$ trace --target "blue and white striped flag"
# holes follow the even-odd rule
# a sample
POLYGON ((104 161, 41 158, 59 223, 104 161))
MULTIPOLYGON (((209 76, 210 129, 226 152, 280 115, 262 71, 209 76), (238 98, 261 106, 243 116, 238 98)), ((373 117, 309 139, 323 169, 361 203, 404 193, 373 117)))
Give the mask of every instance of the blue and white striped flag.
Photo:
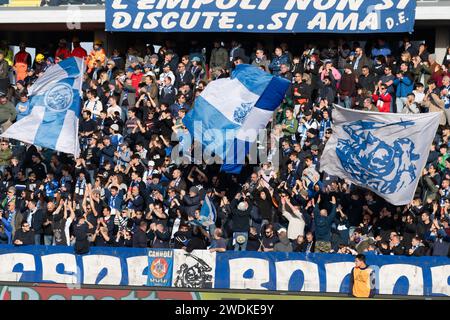
POLYGON ((320 170, 332 175, 347 179, 356 184, 374 192, 394 205, 406 205, 412 201, 420 178, 428 157, 431 145, 439 125, 440 113, 412 114, 391 114, 350 110, 335 106, 333 113, 333 135, 327 143, 320 161, 320 170))
POLYGON ((208 196, 205 196, 203 204, 200 211, 200 221, 202 225, 208 227, 216 222, 217 215, 217 211, 214 204, 213 204, 208 196))
POLYGON ((48 68, 44 74, 39 78, 29 90, 30 106, 31 110, 29 115, 16 122, 1 135, 2 137, 14 139, 39 146, 74 155, 78 157, 80 152, 78 136, 78 127, 82 93, 82 78, 84 67, 84 63, 82 59, 72 57, 48 68))
POLYGON ((221 170, 232 173, 239 172, 252 143, 256 141, 260 129, 264 129, 271 118, 275 109, 280 105, 290 84, 288 80, 273 76, 256 67, 240 63, 233 72, 231 78, 220 79, 210 83, 196 100, 194 107, 184 118, 183 122, 195 140, 200 140, 206 150, 211 151, 222 160, 224 164, 221 170))

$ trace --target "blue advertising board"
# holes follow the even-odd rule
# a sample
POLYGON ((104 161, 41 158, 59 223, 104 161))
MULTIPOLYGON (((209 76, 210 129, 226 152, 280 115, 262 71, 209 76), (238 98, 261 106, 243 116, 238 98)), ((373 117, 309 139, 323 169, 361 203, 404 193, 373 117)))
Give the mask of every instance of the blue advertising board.
POLYGON ((89 254, 83 255, 74 254, 74 248, 62 246, 29 246, 17 247, 10 245, 0 245, 0 281, 52 283, 64 283, 70 285, 84 284, 99 285, 128 285, 145 286, 148 281, 149 268, 148 249, 128 248, 107 248, 95 247, 91 248, 89 254))
MULTIPOLYGON (((19 247, 0 245, 0 282, 60 283, 72 287, 79 285, 142 286, 203 288, 208 287, 218 289, 304 292, 349 293, 349 277, 354 264, 354 257, 350 255, 332 254, 317 254, 258 252, 237 252, 211 253, 207 251, 196 252, 194 257, 181 250, 160 250, 129 248, 91 248, 90 253, 85 255, 75 255, 72 247, 50 246, 29 246, 19 247), (179 276, 184 269, 190 271, 181 280, 179 276), (204 285, 205 280, 212 283, 208 286, 204 285)), ((425 257, 383 256, 367 255, 367 262, 376 274, 376 293, 384 295, 444 296, 450 296, 450 259, 446 257, 425 257)))
MULTIPOLYGON (((338 254, 271 253, 256 252, 226 252, 217 255, 216 262, 215 288, 266 290, 298 292, 324 292, 349 293, 350 272, 354 266, 354 257, 350 255, 338 254)), ((397 295, 436 296, 450 295, 450 259, 446 257, 419 257, 367 255, 367 264, 375 271, 376 279, 376 294, 397 295)))
POLYGON ((414 27, 416 0, 132 0, 106 0, 106 31, 144 32, 246 32, 285 33, 304 33, 308 32, 335 33, 361 33, 412 32, 414 27))

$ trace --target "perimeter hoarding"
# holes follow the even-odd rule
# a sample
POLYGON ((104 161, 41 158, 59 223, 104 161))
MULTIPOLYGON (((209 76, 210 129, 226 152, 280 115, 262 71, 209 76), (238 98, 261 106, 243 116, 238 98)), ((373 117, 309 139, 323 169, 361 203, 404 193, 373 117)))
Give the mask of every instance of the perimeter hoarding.
POLYGON ((106 0, 106 31, 142 32, 242 32, 295 33, 319 32, 324 33, 361 33, 412 32, 414 27, 416 0, 133 0, 106 0))
MULTIPOLYGON (((182 250, 167 250, 156 258, 165 258, 165 263, 160 262, 154 270, 161 279, 165 278, 172 287, 178 287, 198 289, 211 289, 254 290, 288 292, 349 293, 349 274, 354 264, 354 257, 350 255, 332 254, 270 253, 228 251, 224 253, 209 253, 209 251, 195 251, 188 253, 182 250), (170 259, 173 259, 173 273, 169 269, 170 259)), ((147 286, 152 275, 152 264, 149 260, 149 256, 157 257, 152 249, 118 248, 91 248, 89 255, 75 255, 71 247, 28 246, 24 247, 0 246, 0 282, 39 283, 59 283, 74 287, 81 285, 136 286, 147 286)), ((384 295, 438 296, 450 296, 450 259, 446 257, 429 257, 379 256, 369 255, 368 262, 375 271, 377 280, 376 293, 384 295)))

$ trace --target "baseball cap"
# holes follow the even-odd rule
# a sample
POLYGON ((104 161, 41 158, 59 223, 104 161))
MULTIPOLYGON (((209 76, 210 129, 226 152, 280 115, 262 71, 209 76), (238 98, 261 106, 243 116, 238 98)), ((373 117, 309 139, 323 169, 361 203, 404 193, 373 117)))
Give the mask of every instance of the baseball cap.
POLYGON ((6 94, 4 92, 0 92, 0 97, 6 97, 6 94))
POLYGON ((279 234, 283 232, 287 232, 288 231, 284 228, 280 228, 277 232, 279 234))
POLYGON ((150 56, 150 59, 154 58, 155 59, 159 59, 158 55, 154 54, 150 56))
POLYGON ((110 127, 112 130, 117 131, 119 130, 119 126, 116 124, 112 124, 110 127))
POLYGON ((152 166, 151 167, 155 166, 155 162, 152 160, 151 159, 148 163, 148 166, 152 166))
POLYGON ((311 147, 311 151, 312 150, 316 151, 320 149, 319 148, 317 145, 312 145, 311 147))
POLYGON ((198 57, 194 57, 190 60, 193 61, 199 62, 202 60, 198 57))

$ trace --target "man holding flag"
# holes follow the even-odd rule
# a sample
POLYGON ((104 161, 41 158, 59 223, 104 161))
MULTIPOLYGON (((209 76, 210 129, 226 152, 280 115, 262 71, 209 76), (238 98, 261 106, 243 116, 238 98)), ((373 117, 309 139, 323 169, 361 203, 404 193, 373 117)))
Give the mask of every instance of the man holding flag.
POLYGON ((81 88, 82 84, 82 76, 84 68, 84 63, 82 59, 72 57, 50 67, 46 71, 34 84, 29 90, 30 113, 9 127, 0 137, 15 139, 30 144, 74 155, 77 158, 79 154, 78 125, 82 92, 81 88))

